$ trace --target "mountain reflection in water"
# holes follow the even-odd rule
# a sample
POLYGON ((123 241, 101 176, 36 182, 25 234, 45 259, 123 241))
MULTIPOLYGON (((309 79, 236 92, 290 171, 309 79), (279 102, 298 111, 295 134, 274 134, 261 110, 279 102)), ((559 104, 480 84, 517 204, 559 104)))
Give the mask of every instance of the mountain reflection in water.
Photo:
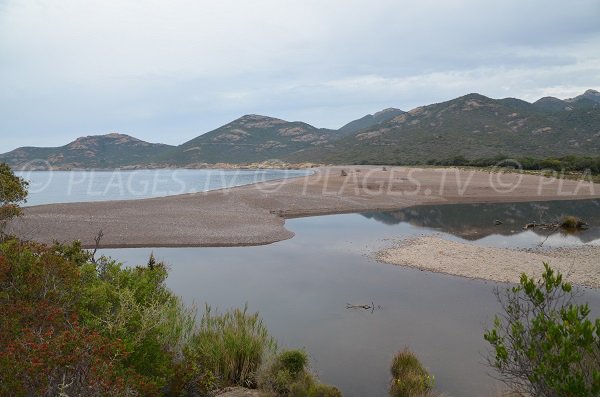
MULTIPOLYGON (((600 200, 573 200, 569 201, 555 201, 511 203, 463 204, 424 206, 413 207, 391 212, 376 212, 362 213, 364 217, 389 225, 394 225, 405 223, 418 227, 425 228, 453 235, 466 240, 475 241, 492 235, 509 236, 517 235, 525 232, 522 227, 529 223, 548 223, 555 222, 564 216, 575 216, 586 222, 590 227, 586 230, 570 233, 570 237, 574 237, 583 243, 589 242, 600 239, 600 200), (496 225, 496 220, 503 222, 496 225)), ((536 228, 531 230, 540 236, 545 236, 552 231, 536 228)))

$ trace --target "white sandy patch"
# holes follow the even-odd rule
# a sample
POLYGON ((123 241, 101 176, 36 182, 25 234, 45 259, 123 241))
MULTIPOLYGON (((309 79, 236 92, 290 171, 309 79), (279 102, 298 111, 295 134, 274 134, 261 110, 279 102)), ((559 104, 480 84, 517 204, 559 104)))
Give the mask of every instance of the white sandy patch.
POLYGON ((585 246, 573 248, 562 248, 540 251, 485 247, 446 240, 436 236, 426 236, 402 241, 396 246, 376 252, 377 259, 383 262, 399 265, 408 266, 426 270, 472 278, 478 278, 504 282, 517 283, 522 272, 532 276, 539 277, 543 271, 543 262, 547 262, 555 269, 561 272, 571 283, 600 289, 600 246, 585 246))

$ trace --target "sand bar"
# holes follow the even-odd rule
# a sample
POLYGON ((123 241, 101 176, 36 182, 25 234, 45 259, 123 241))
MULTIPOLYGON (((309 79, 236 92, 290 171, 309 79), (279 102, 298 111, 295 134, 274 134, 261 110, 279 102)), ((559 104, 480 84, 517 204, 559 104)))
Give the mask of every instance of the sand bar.
POLYGON ((531 276, 539 277, 544 270, 543 263, 547 263, 560 272, 572 283, 595 288, 600 288, 600 246, 590 245, 572 248, 560 248, 544 250, 524 250, 478 246, 473 244, 451 241, 435 236, 427 236, 399 241, 396 246, 379 251, 376 255, 377 259, 383 262, 417 268, 430 271, 455 275, 464 277, 484 279, 502 282, 518 283, 521 274, 525 273, 531 276))
POLYGON ((274 181, 208 192, 139 200, 42 205, 26 208, 24 216, 9 225, 8 231, 23 238, 43 242, 81 240, 85 246, 93 246, 95 237, 100 229, 104 234, 102 247, 156 247, 261 245, 291 238, 294 234, 284 227, 285 219, 306 216, 367 211, 395 210, 417 205, 433 204, 507 202, 600 198, 600 185, 584 181, 562 180, 514 173, 502 174, 471 170, 430 168, 356 166, 321 167, 314 175, 280 181, 274 181))

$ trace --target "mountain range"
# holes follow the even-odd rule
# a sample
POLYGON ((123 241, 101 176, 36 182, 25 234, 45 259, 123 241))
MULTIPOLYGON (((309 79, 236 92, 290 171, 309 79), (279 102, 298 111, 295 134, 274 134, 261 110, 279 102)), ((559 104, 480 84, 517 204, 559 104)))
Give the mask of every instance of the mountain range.
POLYGON ((114 168, 136 166, 195 166, 201 164, 228 163, 243 164, 277 159, 288 162, 306 162, 352 164, 416 164, 462 156, 468 159, 477 159, 502 155, 514 157, 543 157, 572 155, 597 156, 600 152, 600 92, 589 90, 579 96, 563 100, 552 97, 544 97, 532 103, 512 98, 494 99, 478 94, 469 94, 449 101, 418 107, 407 112, 392 107, 350 122, 336 130, 320 128, 299 121, 291 122, 261 115, 246 115, 178 146, 146 142, 124 134, 112 133, 104 135, 82 137, 64 146, 50 148, 24 147, 0 155, 0 161, 20 169, 35 160, 46 162, 53 168, 114 168))

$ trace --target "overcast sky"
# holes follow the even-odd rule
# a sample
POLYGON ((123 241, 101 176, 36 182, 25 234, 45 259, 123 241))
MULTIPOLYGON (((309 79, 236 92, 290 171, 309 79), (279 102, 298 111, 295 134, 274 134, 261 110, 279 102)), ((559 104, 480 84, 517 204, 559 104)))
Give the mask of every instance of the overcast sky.
POLYGON ((390 106, 405 110, 475 92, 496 98, 511 96, 531 101, 547 95, 569 98, 589 88, 600 89, 600 0, 405 1, 395 0, 210 0, 0 0, 0 153, 22 146, 61 146, 79 136, 116 132, 126 133, 148 141, 179 144, 249 112, 305 122, 321 127, 337 128, 351 120, 390 106))

